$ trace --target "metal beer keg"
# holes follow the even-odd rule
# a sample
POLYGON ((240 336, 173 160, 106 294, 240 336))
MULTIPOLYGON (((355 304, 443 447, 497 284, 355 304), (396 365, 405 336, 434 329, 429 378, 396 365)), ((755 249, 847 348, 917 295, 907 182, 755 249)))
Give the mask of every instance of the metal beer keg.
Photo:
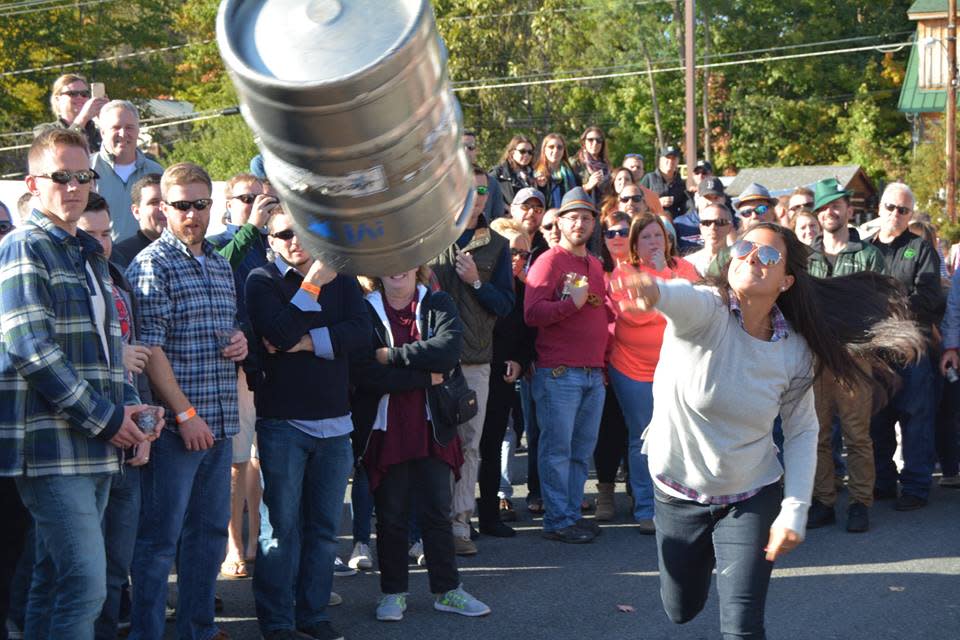
POLYGON ((437 32, 430 0, 223 0, 217 18, 217 40, 223 60, 238 93, 244 118, 255 132, 268 176, 280 193, 285 207, 294 217, 300 237, 312 253, 341 272, 353 274, 392 275, 427 262, 453 243, 462 231, 473 203, 474 183, 471 166, 461 143, 461 111, 448 83, 446 50, 437 32))

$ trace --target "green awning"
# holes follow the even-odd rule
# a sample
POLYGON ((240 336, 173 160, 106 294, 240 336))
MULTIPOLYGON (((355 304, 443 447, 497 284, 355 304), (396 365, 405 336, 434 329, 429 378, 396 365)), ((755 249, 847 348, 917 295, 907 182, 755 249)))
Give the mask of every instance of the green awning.
MULTIPOLYGON (((904 113, 941 113, 945 110, 946 98, 946 89, 921 89, 918 84, 919 72, 919 56, 918 47, 915 42, 911 50, 897 108, 904 113)), ((932 4, 934 0, 918 0, 917 4, 932 4)), ((958 105, 960 105, 960 91, 958 91, 958 105)))

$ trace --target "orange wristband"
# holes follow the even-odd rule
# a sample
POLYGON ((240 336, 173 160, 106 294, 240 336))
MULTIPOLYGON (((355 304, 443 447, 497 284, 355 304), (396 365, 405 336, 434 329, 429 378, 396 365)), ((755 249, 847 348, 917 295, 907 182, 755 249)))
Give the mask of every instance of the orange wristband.
POLYGON ((311 283, 305 281, 301 283, 300 288, 316 296, 319 296, 321 292, 322 288, 311 283))
POLYGON ((189 420, 197 415, 195 408, 191 406, 186 410, 176 415, 175 420, 178 425, 182 424, 189 420))

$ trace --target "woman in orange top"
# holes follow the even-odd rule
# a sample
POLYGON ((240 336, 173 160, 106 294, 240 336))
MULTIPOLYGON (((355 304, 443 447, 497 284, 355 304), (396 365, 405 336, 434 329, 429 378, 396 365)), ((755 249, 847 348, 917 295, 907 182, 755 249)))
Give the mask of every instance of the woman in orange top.
MULTIPOLYGON (((622 409, 628 432, 628 456, 630 472, 630 484, 634 501, 634 517, 640 526, 640 533, 655 534, 653 485, 648 470, 646 455, 641 453, 643 442, 641 435, 652 417, 653 407, 652 386, 667 320, 658 312, 622 312, 615 303, 616 317, 609 359, 608 376, 622 409)), ((630 228, 629 239, 629 260, 616 266, 611 275, 611 280, 640 271, 665 280, 677 278, 698 281, 700 277, 694 266, 682 258, 672 256, 666 229, 658 216, 645 212, 635 217, 630 228)))

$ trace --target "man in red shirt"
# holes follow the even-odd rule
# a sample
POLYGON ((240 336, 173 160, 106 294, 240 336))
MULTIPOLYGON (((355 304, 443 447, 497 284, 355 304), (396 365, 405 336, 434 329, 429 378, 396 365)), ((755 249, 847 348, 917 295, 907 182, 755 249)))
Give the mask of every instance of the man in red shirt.
POLYGON ((603 371, 609 316, 605 303, 605 289, 602 265, 598 259, 588 253, 586 245, 593 233, 598 211, 588 195, 579 186, 566 194, 557 215, 561 236, 560 243, 540 256, 528 273, 524 314, 527 325, 538 328, 536 345, 537 361, 532 390, 540 429, 539 454, 541 487, 545 505, 544 534, 546 538, 569 543, 591 542, 598 532, 596 525, 580 517, 583 488, 588 475, 590 457, 595 447, 605 395, 603 371))

